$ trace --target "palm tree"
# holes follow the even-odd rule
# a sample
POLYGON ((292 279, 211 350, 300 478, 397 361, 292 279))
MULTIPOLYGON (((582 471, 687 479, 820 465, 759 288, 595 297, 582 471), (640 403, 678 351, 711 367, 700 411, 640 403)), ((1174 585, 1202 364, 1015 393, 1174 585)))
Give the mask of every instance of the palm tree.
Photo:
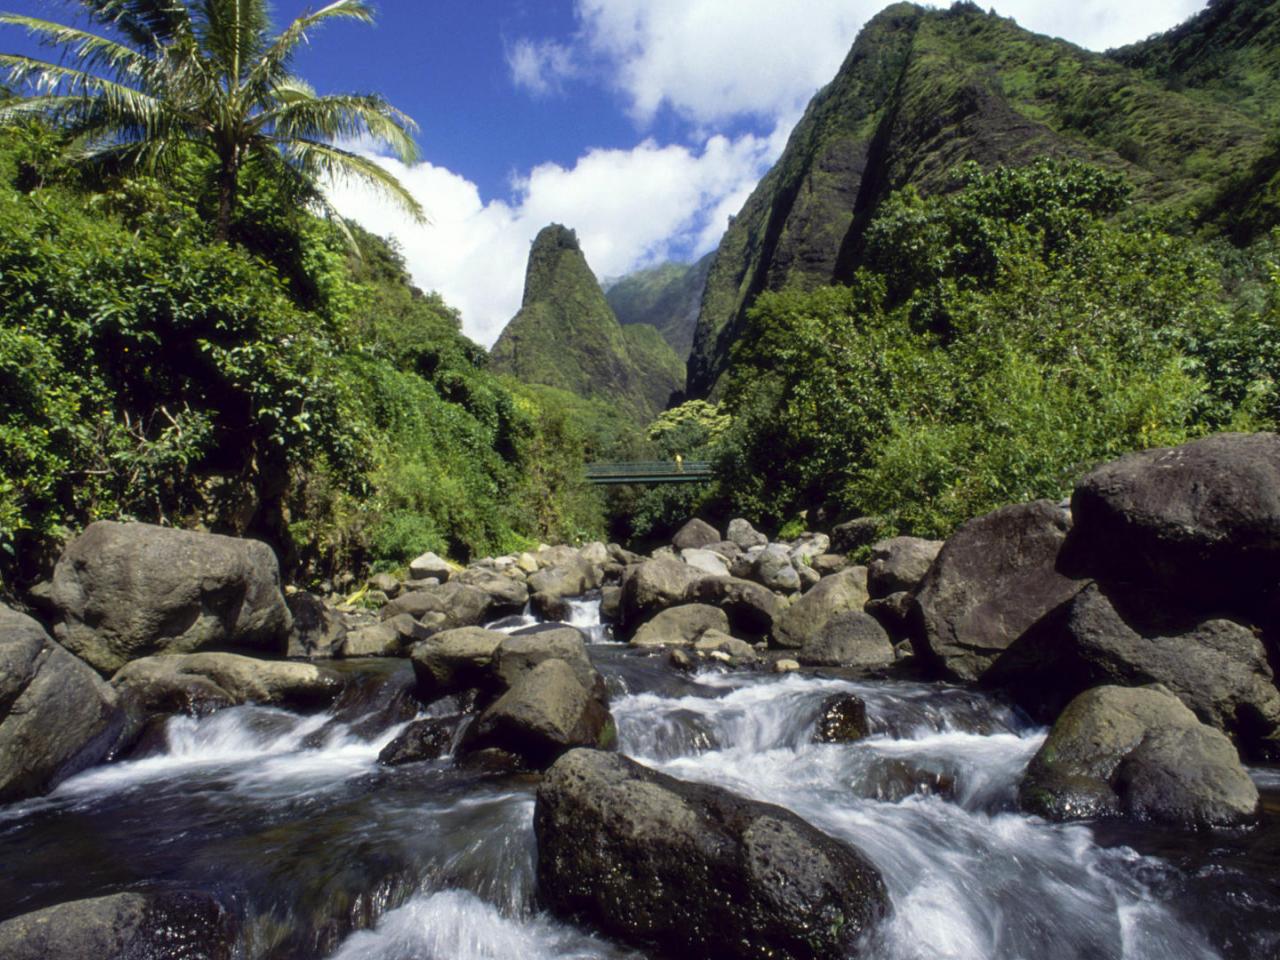
POLYGON ((60 63, 0 53, 0 70, 7 70, 11 82, 26 84, 31 94, 0 104, 0 122, 27 116, 44 116, 73 134, 73 155, 86 163, 156 174, 172 169, 193 144, 211 154, 216 166, 218 204, 217 237, 228 240, 242 171, 250 164, 263 164, 270 174, 303 186, 328 207, 317 185, 350 176, 377 187, 419 220, 424 219, 420 205, 396 178, 372 160, 335 145, 333 141, 367 136, 387 146, 406 163, 417 157, 413 121, 375 94, 321 95, 290 71, 293 53, 313 29, 330 20, 374 21, 371 6, 362 0, 337 0, 298 17, 281 33, 273 36, 268 0, 79 0, 96 32, 28 16, 0 13, 0 22, 23 27, 49 45, 63 49, 60 63))

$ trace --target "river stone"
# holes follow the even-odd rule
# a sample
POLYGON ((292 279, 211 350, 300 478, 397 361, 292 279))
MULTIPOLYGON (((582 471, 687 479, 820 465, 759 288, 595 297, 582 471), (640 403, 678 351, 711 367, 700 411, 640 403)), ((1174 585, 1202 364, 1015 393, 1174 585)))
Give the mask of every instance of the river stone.
POLYGON ((628 567, 622 583, 621 612, 621 623, 631 631, 662 610, 684 602, 692 587, 705 578, 705 574, 676 559, 661 558, 628 567))
POLYGON ((967 681, 978 680, 1000 654, 1038 620, 1076 594, 1086 584, 1059 574, 1054 565, 1070 524, 1069 516, 1055 503, 1043 500, 1006 507, 966 523, 946 542, 917 593, 912 616, 912 641, 919 659, 948 679, 967 681))
POLYGON ((850 566, 850 562, 848 556, 844 554, 825 553, 813 558, 811 566, 820 576, 825 577, 838 573, 850 566))
POLYGON ((585 689, 604 697, 603 680, 590 660, 582 632, 575 627, 565 626, 510 636, 501 643, 494 655, 490 672, 503 690, 511 689, 523 677, 544 661, 552 659, 562 660, 570 666, 585 689))
POLYGON ((477 588, 487 594, 491 601, 489 609, 485 615, 491 618, 497 618, 522 612, 530 597, 529 589, 524 582, 505 574, 473 567, 456 576, 454 580, 477 588))
POLYGON ((237 922, 215 898, 203 892, 157 891, 120 894, 68 902, 0 922, 0 956, 7 960, 171 960, 230 960, 239 955, 237 922))
POLYGON ((286 654, 291 617, 282 594, 276 557, 266 543, 137 523, 97 521, 67 546, 55 569, 51 598, 61 618, 54 635, 65 648, 108 676, 131 660, 159 653, 187 653, 210 647, 241 647, 278 655, 286 654))
POLYGON ((631 639, 632 644, 638 646, 680 645, 691 645, 708 630, 715 630, 725 633, 729 632, 729 618, 722 609, 704 604, 686 604, 661 611, 651 620, 642 625, 631 639))
POLYGON ((755 560, 753 567, 753 577, 766 587, 777 592, 786 593, 794 593, 800 589, 801 583, 799 575, 792 563, 790 550, 783 544, 769 544, 755 560))
POLYGON ((449 753, 456 732, 461 722, 461 717, 433 717, 412 722, 378 754, 378 764, 385 766, 398 766, 408 763, 439 759, 449 753))
POLYGON ((581 683, 574 668, 563 660, 549 658, 518 678, 512 687, 477 719, 464 736, 463 750, 470 753, 494 749, 517 756, 532 769, 545 769, 566 751, 574 747, 610 748, 616 744, 616 726, 602 697, 581 683))
POLYGON ((898 537, 878 542, 872 548, 871 557, 868 567, 868 594, 873 599, 881 599, 899 592, 914 592, 922 583, 942 547, 944 542, 911 537, 898 537))
POLYGON ((555 622, 568 622, 572 616, 572 603, 568 598, 552 593, 534 592, 530 598, 531 609, 544 620, 555 622))
POLYGON ((368 587, 372 590, 380 590, 390 598, 394 599, 400 592, 402 588, 401 581, 396 577, 388 573, 378 573, 369 578, 368 587))
POLYGON ((150 657, 133 661, 115 674, 110 683, 121 695, 148 715, 178 713, 200 714, 207 711, 207 704, 224 700, 233 705, 256 703, 307 709, 329 705, 343 689, 340 675, 308 663, 268 661, 227 653, 201 653, 150 657))
POLYGON ((1202 720, 1232 736, 1249 754, 1263 758, 1280 758, 1280 698, 1264 644, 1248 627, 1222 619, 1172 626, 1152 622, 1151 616, 1109 598, 1099 586, 1091 585, 1038 624, 1001 656, 984 678, 984 683, 1009 689, 1017 703, 1042 722, 1051 722, 1072 698, 1090 688, 1106 684, 1137 686, 1153 683, 1164 684, 1202 720))
POLYGON ((719 554, 709 550, 701 549, 683 549, 681 553, 681 559, 690 566, 710 576, 729 576, 729 567, 725 559, 719 554))
POLYGON ((116 693, 96 672, 52 641, 36 621, 0 604, 0 804, 47 792, 66 778, 104 759, 116 744, 125 727, 125 718, 116 693))
POLYGON ((852 694, 836 694, 826 699, 821 706, 815 732, 814 741, 824 743, 847 743, 864 739, 870 735, 870 726, 867 718, 865 701, 852 694))
POLYGON ((1165 687, 1154 685, 1140 688, 1096 687, 1073 700, 1060 716, 1043 746, 1032 760, 1018 792, 1023 809, 1053 820, 1122 816, 1192 827, 1240 826, 1255 821, 1260 797, 1230 741, 1220 732, 1200 723, 1192 712, 1165 687))
POLYGON ((824 576, 809 566, 801 566, 797 568, 802 592, 807 592, 820 583, 824 576))
POLYGON ((702 520, 695 518, 687 522, 672 538, 672 546, 679 551, 704 548, 721 540, 719 532, 709 524, 702 520))
POLYGON ((755 640, 769 637, 782 610, 782 604, 774 593, 761 585, 747 580, 729 577, 707 577, 694 583, 688 594, 688 600, 717 607, 727 615, 732 633, 755 640))
POLYGON ((427 700, 483 685, 496 652, 507 638, 506 634, 477 627, 465 627, 441 632, 413 646, 410 657, 420 693, 427 700))
POLYGON ((694 651, 701 655, 708 655, 718 653, 727 655, 734 663, 752 663, 758 659, 758 653, 752 645, 742 640, 716 629, 709 629, 701 635, 693 645, 694 651))
POLYGON ((578 597, 602 585, 603 574, 599 567, 588 562, 575 554, 572 561, 545 568, 529 577, 529 587, 533 592, 561 598, 578 597))
POLYGON ((895 661, 894 648, 889 636, 877 620, 861 610, 849 610, 832 617, 796 654, 796 658, 802 665, 872 669, 886 667, 895 661))
POLYGON ((300 590, 285 599, 292 618, 292 626, 289 634, 287 655, 291 658, 322 659, 333 657, 348 632, 348 627, 342 615, 318 596, 300 590))
POLYGON ((679 781, 621 756, 575 749, 550 768, 537 791, 534 817, 539 895, 556 915, 585 923, 642 948, 656 945, 665 955, 727 958, 832 960, 856 955, 858 942, 888 909, 887 893, 878 872, 857 850, 830 837, 781 807, 744 799, 718 787, 679 781))
POLYGON ((620 615, 622 589, 617 586, 606 586, 601 590, 600 615, 602 622, 611 623, 617 622, 620 615))
POLYGON ((379 615, 384 621, 402 614, 407 614, 422 621, 428 614, 439 613, 445 617, 442 627, 446 629, 474 626, 487 622, 493 605, 493 599, 482 590, 472 585, 453 582, 422 589, 408 590, 382 608, 379 615))
POLYGON ((726 539, 744 551, 754 547, 762 547, 768 544, 768 539, 764 534, 757 532, 747 519, 737 518, 730 521, 727 532, 726 539))
POLYGON ((817 638, 822 629, 833 616, 852 610, 862 610, 867 600, 866 583, 867 571, 865 567, 857 566, 825 578, 796 601, 782 613, 773 632, 773 641, 779 648, 800 649, 807 643, 817 638))
POLYGON ((1280 435, 1273 433, 1215 435, 1174 448, 1155 449, 1132 454, 1093 470, 1076 487, 1071 501, 1075 525, 1066 559, 1073 570, 1118 587, 1154 589, 1189 609, 1215 615, 1249 615, 1256 612, 1260 601, 1274 595, 1280 580, 1280 435))
POLYGON ((422 580, 433 578, 437 580, 442 584, 448 581, 453 574, 453 568, 448 562, 433 552, 426 552, 410 562, 408 570, 410 580, 422 580))

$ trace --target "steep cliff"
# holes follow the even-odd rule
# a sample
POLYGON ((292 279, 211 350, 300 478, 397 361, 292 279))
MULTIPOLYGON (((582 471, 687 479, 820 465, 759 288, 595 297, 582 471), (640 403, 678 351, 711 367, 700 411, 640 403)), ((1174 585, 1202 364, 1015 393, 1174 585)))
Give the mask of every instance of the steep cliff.
POLYGON ((703 293, 714 254, 709 254, 694 264, 668 263, 626 276, 609 286, 605 293, 607 299, 623 327, 635 324, 647 324, 657 329, 682 360, 688 357, 691 350, 703 293))

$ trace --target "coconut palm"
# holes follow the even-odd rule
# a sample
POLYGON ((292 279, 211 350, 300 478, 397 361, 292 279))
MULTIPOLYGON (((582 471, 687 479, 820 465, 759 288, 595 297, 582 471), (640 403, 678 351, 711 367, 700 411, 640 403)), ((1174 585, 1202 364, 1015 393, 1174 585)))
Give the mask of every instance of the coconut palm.
POLYGON ((78 0, 90 20, 88 29, 15 14, 0 14, 0 22, 18 26, 63 52, 59 62, 0 54, 0 68, 28 94, 0 104, 0 120, 36 115, 46 117, 73 134, 73 154, 86 163, 158 174, 172 168, 196 144, 216 161, 218 238, 228 239, 242 172, 251 164, 262 164, 271 175, 307 188, 323 204, 319 184, 350 176, 376 187, 421 220, 422 208, 397 179, 375 162, 333 143, 369 136, 408 162, 417 156, 413 121, 375 94, 321 95, 291 71, 292 55, 314 29, 331 20, 373 21, 372 8, 362 0, 337 0, 298 17, 283 32, 273 36, 268 0, 78 0))

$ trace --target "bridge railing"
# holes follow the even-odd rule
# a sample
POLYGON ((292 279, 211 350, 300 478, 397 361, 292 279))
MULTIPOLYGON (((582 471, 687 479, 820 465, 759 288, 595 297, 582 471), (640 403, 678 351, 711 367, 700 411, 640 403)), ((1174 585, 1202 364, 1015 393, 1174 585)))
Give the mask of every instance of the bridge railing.
POLYGON ((708 480, 713 476, 713 464, 709 461, 684 461, 680 463, 672 460, 662 461, 652 461, 605 463, 594 463, 586 465, 587 480, 594 483, 634 483, 697 482, 708 480))

